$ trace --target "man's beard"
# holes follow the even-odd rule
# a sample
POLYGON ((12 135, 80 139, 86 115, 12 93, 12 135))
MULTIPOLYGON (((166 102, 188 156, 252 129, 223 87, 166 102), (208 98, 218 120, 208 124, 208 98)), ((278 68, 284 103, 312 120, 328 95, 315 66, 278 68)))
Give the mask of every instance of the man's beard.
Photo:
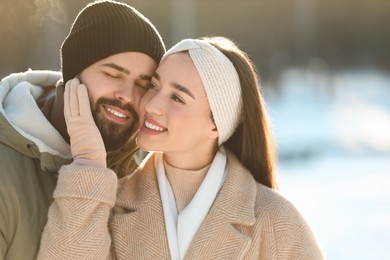
POLYGON ((136 112, 131 105, 124 105, 118 100, 109 99, 104 97, 100 97, 95 103, 93 99, 94 98, 90 98, 91 108, 92 114, 95 122, 101 134, 105 147, 106 151, 111 151, 116 150, 125 144, 137 128, 139 119, 136 112), (125 124, 118 124, 104 117, 103 105, 109 105, 117 107, 129 112, 130 112, 131 116, 130 121, 125 124))

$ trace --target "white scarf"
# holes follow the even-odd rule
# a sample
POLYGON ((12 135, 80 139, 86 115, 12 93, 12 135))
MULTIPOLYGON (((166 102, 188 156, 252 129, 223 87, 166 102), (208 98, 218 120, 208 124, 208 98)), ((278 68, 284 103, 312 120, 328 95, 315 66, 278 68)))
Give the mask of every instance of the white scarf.
POLYGON ((191 202, 186 206, 180 214, 178 213, 173 192, 165 173, 162 153, 156 153, 155 166, 165 219, 166 229, 171 258, 175 260, 183 259, 195 235, 210 209, 218 193, 224 182, 227 172, 226 161, 226 152, 222 145, 216 154, 208 172, 206 176, 191 202))

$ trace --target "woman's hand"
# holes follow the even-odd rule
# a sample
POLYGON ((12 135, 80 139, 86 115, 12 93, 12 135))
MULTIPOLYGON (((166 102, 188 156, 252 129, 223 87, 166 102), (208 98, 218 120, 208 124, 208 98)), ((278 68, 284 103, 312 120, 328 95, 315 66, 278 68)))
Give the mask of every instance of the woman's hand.
POLYGON ((76 78, 67 82, 65 86, 64 99, 64 113, 67 126, 67 130, 70 137, 71 150, 75 164, 102 167, 106 167, 106 152, 103 140, 101 136, 100 132, 95 123, 92 114, 87 89, 84 84, 80 84, 79 80, 76 78))

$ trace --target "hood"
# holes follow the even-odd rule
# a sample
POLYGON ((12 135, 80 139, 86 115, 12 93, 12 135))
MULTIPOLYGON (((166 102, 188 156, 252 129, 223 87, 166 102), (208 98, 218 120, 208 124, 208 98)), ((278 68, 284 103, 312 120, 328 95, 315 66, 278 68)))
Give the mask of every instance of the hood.
MULTIPOLYGON (((0 111, 1 121, 6 123, 0 127, 1 135, 16 131, 18 133, 37 147, 40 153, 50 154, 67 159, 71 158, 70 147, 55 128, 50 123, 41 111, 36 102, 39 97, 45 92, 50 90, 55 91, 54 87, 61 78, 61 73, 52 71, 34 71, 30 70, 26 72, 12 74, 2 79, 0 83, 0 111), (9 132, 4 133, 5 129, 9 132)), ((6 138, 1 138, 1 142, 5 143, 13 148, 18 143, 6 138)), ((13 132, 11 136, 15 136, 13 132)))

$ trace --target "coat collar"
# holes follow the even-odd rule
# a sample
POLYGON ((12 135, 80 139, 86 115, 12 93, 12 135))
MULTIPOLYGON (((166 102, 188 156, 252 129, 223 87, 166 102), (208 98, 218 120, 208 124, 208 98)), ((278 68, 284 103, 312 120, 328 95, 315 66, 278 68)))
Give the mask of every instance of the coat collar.
POLYGON ((249 235, 245 234, 244 229, 254 225, 256 220, 255 213, 256 184, 252 176, 242 165, 232 152, 227 151, 228 159, 228 174, 224 184, 214 203, 214 204, 194 239, 190 248, 186 255, 186 259, 197 259, 197 255, 201 252, 205 259, 241 259, 251 244, 251 239, 249 235))
MULTIPOLYGON (((228 150, 228 173, 225 182, 216 199, 208 215, 202 224, 187 253, 185 259, 196 259, 201 253, 202 257, 216 259, 216 255, 220 259, 233 258, 240 258, 250 246, 251 242, 250 236, 245 234, 244 229, 255 224, 255 212, 254 214, 256 191, 256 184, 251 174, 244 168, 236 157, 228 150)), ((123 178, 120 182, 114 216, 126 214, 126 223, 131 223, 132 228, 127 231, 120 230, 123 225, 118 223, 117 232, 132 232, 128 236, 136 235, 135 241, 142 241, 143 247, 148 248, 159 246, 158 255, 152 255, 164 259, 169 258, 169 250, 166 235, 164 218, 154 165, 154 158, 151 154, 144 166, 129 177, 123 178), (147 232, 138 233, 130 231, 139 228, 140 223, 153 227, 147 232)), ((114 221, 119 217, 114 217, 114 221)))
POLYGON ((112 250, 115 259, 170 259, 169 247, 166 235, 164 218, 157 180, 154 168, 154 157, 150 155, 145 159, 146 163, 130 175, 119 179, 118 184, 118 190, 116 202, 110 222, 110 229, 112 234, 113 246, 112 250))
POLYGON ((157 179, 154 167, 154 153, 150 153, 144 160, 138 169, 132 174, 123 178, 119 179, 117 196, 116 205, 123 208, 134 211, 141 208, 145 207, 156 206, 161 203, 160 195, 159 193, 157 179), (151 204, 151 202, 156 203, 156 205, 151 204))

